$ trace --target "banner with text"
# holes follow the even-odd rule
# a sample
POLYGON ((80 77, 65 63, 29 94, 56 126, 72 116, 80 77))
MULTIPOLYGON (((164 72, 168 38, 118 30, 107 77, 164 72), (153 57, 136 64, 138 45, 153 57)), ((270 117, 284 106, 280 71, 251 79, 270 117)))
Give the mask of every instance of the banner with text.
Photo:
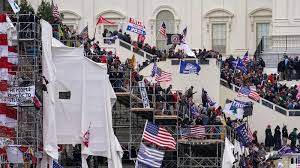
POLYGON ((241 142, 243 146, 248 146, 251 142, 251 138, 249 136, 248 131, 246 127, 246 124, 244 123, 242 124, 235 129, 240 141, 241 142))
POLYGON ((10 87, 7 93, 0 94, 0 103, 6 103, 9 105, 15 105, 28 104, 33 102, 33 98, 35 94, 35 86, 29 86, 27 87, 10 87))
POLYGON ((149 100, 148 97, 147 92, 146 90, 144 81, 140 81, 138 82, 139 84, 139 88, 141 96, 143 103, 143 107, 146 108, 150 108, 149 100))
POLYGON ((145 27, 143 23, 139 21, 134 19, 135 18, 129 18, 129 22, 127 27, 127 31, 129 31, 142 35, 146 35, 145 27))

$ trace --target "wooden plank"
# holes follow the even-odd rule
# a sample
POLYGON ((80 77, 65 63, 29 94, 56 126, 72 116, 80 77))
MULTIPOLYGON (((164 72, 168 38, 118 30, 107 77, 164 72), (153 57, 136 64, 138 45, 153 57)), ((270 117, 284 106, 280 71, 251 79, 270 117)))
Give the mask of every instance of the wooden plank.
POLYGON ((154 108, 131 108, 130 110, 133 112, 145 112, 154 111, 154 108))
POLYGON ((221 143, 225 141, 221 139, 178 139, 177 143, 178 141, 178 143, 187 144, 210 144, 221 143))
POLYGON ((177 120, 178 116, 177 118, 177 115, 155 115, 154 118, 158 120, 177 120))
POLYGON ((119 97, 124 96, 129 96, 130 94, 130 92, 115 92, 116 96, 121 96, 119 97))

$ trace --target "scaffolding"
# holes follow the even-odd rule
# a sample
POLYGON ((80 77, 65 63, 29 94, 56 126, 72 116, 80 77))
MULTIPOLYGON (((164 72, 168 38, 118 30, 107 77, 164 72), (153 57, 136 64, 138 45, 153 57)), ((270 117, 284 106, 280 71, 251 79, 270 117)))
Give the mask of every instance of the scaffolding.
MULTIPOLYGON (((175 150, 166 150, 162 149, 165 153, 162 167, 166 168, 181 167, 186 168, 190 167, 211 168, 216 168, 221 167, 221 161, 224 144, 225 133, 226 131, 225 127, 221 125, 216 125, 205 126, 205 139, 198 139, 184 138, 180 136, 179 131, 180 126, 179 124, 182 119, 185 108, 182 108, 178 102, 170 101, 171 94, 162 95, 160 88, 158 90, 155 84, 147 84, 144 89, 146 89, 150 107, 145 108, 143 102, 140 89, 142 88, 135 79, 134 73, 129 70, 123 78, 110 78, 113 87, 116 93, 118 100, 113 109, 113 125, 115 133, 125 150, 125 158, 123 158, 123 164, 129 165, 133 166, 137 158, 139 146, 142 141, 142 136, 146 120, 150 121, 167 129, 173 136, 177 142, 177 146, 175 150), (158 100, 160 95, 164 100, 158 100)), ((142 143, 148 144, 146 141, 142 143)))
MULTIPOLYGON (((38 163, 42 155, 42 108, 35 106, 33 96, 42 102, 42 80, 41 73, 42 75, 41 62, 41 29, 38 18, 34 15, 26 14, 20 14, 16 15, 8 15, 17 31, 17 38, 12 41, 13 46, 19 55, 11 56, 10 57, 18 60, 16 66, 13 70, 14 76, 11 76, 8 81, 9 89, 33 86, 35 91, 33 91, 34 95, 30 95, 31 99, 25 100, 18 98, 16 105, 8 104, 6 105, 17 110, 17 124, 15 128, 15 138, 13 138, 13 143, 3 147, 5 148, 10 147, 17 147, 23 154, 24 163, 20 164, 14 163, 16 164, 10 163, 13 167, 24 167, 27 165, 33 165, 34 168, 38 163)), ((1 165, 8 163, 6 157, 2 155, 1 158, 1 165)), ((5 136, 0 138, 6 138, 5 136)))

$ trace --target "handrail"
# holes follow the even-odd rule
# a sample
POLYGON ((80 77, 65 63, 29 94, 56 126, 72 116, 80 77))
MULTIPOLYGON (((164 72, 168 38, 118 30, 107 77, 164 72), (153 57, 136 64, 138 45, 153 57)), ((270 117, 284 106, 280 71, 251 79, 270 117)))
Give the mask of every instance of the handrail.
POLYGON ((142 49, 137 48, 131 44, 128 43, 122 40, 118 39, 116 40, 120 41, 115 43, 119 43, 120 46, 129 50, 137 54, 138 55, 150 60, 151 59, 153 59, 158 56, 151 54, 147 52, 142 49))
MULTIPOLYGON (((274 110, 284 115, 291 117, 300 117, 300 109, 294 109, 288 110, 290 109, 285 109, 285 108, 271 102, 270 101, 263 98, 262 97, 258 103, 269 108, 274 110)), ((237 86, 233 84, 230 85, 233 87, 228 86, 227 81, 221 78, 220 80, 220 84, 223 86, 228 88, 236 92, 238 92, 240 88, 240 87, 237 86)))
POLYGON ((268 49, 286 51, 289 49, 296 49, 300 47, 300 36, 298 35, 277 35, 273 36, 264 36, 262 37, 263 43, 266 43, 262 46, 266 49, 268 49))

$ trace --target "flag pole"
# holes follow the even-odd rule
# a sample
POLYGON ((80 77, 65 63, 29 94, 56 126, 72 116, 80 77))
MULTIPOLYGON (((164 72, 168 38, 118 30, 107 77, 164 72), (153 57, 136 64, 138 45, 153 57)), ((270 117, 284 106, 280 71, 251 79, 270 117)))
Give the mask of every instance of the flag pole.
POLYGON ((96 31, 96 27, 95 26, 94 32, 94 36, 93 37, 95 38, 96 31))

